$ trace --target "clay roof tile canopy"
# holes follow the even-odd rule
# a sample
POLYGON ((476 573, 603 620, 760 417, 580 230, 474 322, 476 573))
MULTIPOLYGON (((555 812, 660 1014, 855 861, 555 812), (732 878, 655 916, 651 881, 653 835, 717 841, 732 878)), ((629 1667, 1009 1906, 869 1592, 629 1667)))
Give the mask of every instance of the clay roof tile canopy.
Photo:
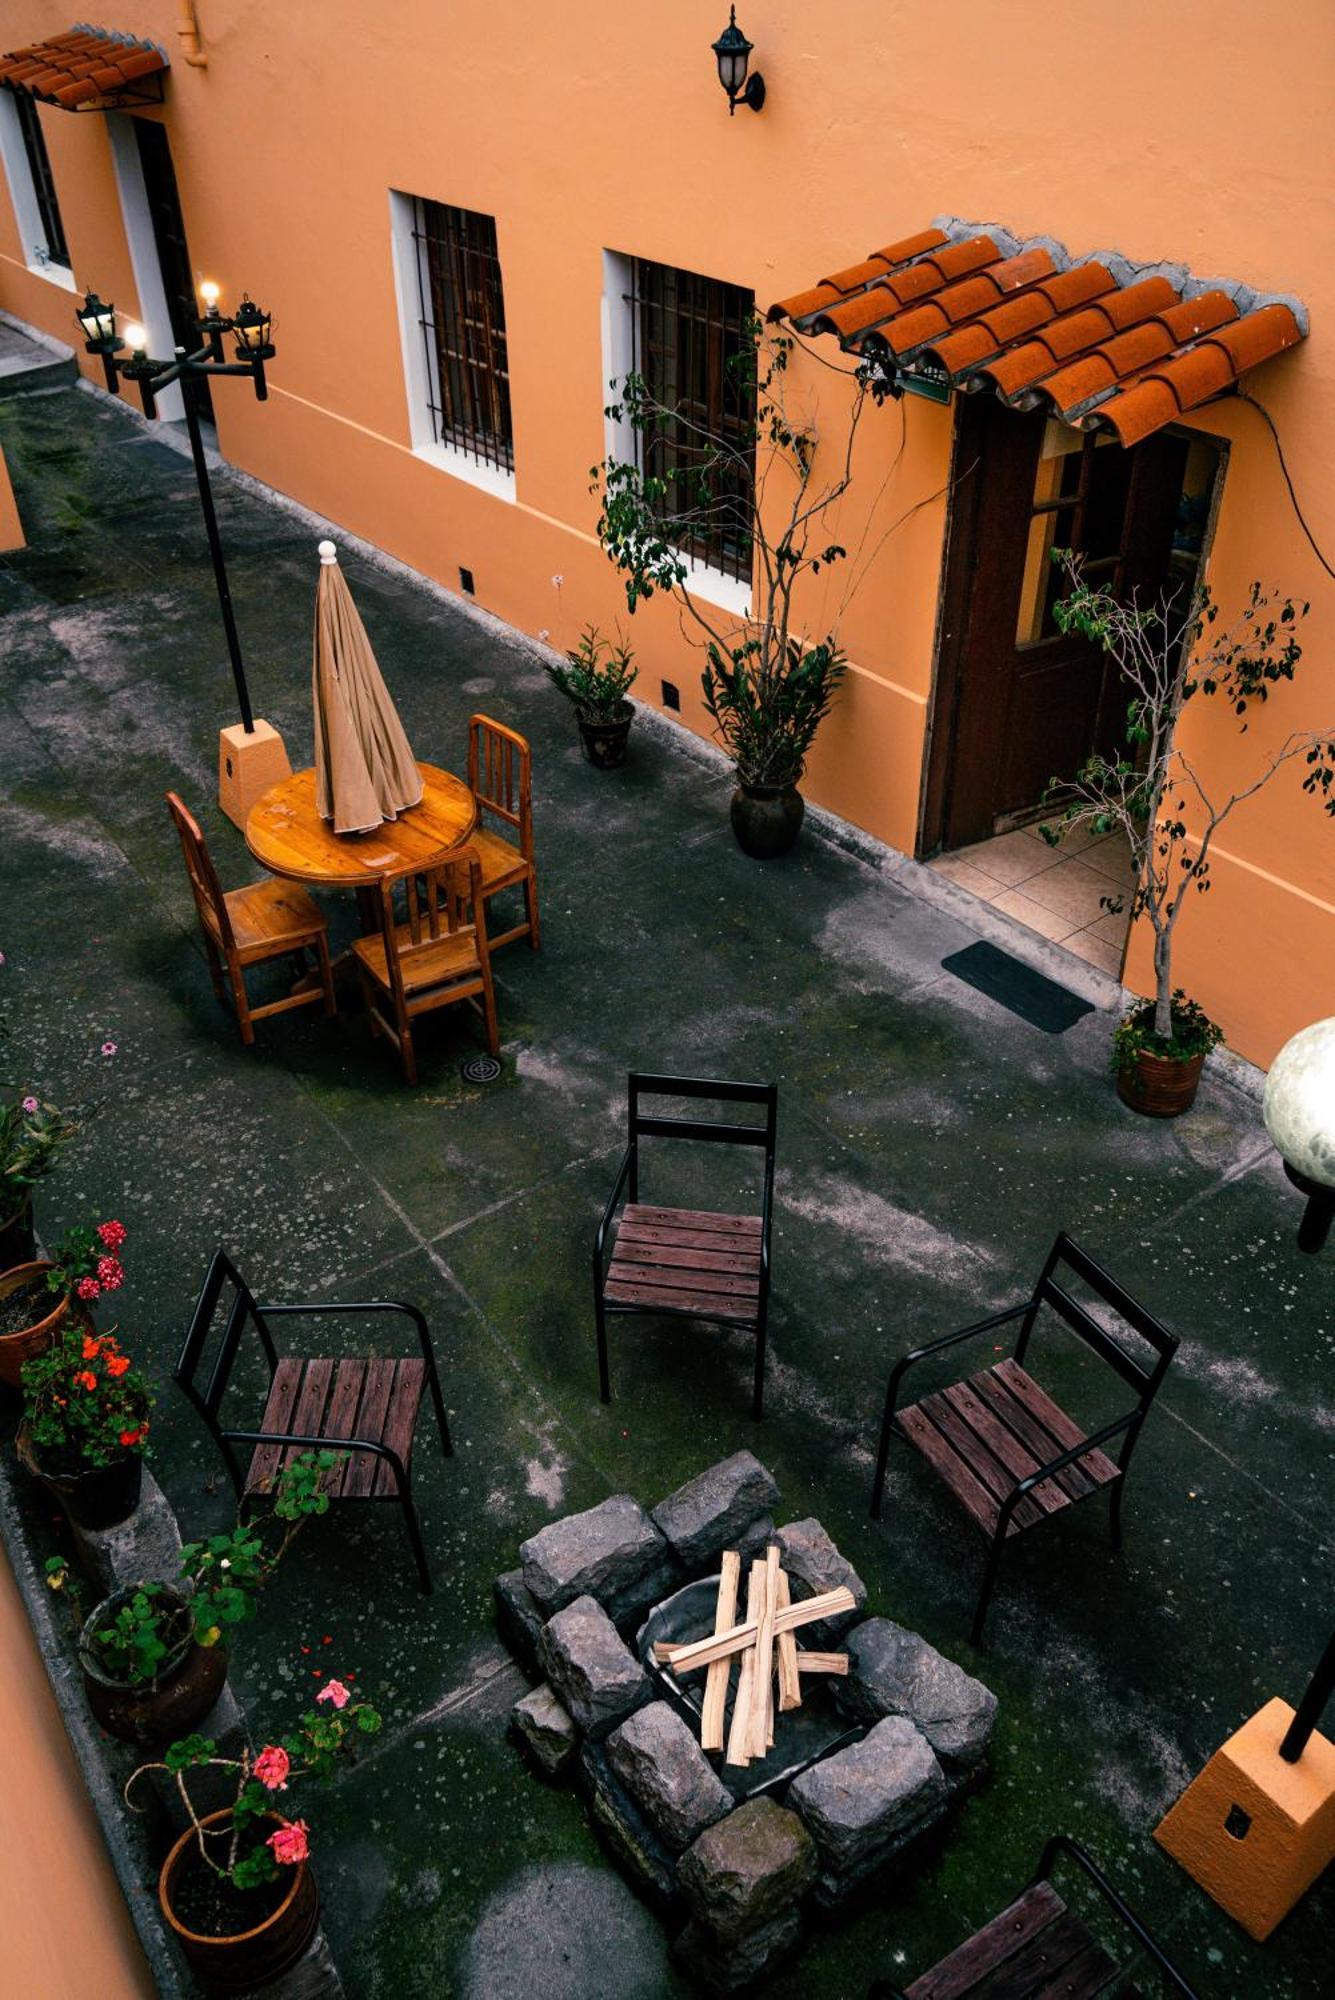
POLYGON ((109 109, 124 105, 161 102, 163 75, 168 67, 168 57, 152 43, 102 30, 75 30, 0 57, 0 86, 67 110, 109 109))
POLYGON ((950 236, 935 228, 896 241, 769 309, 770 320, 786 320, 804 334, 833 333, 846 351, 872 360, 906 387, 926 368, 953 387, 988 387, 1025 409, 1045 402, 1068 422, 1108 428, 1126 446, 1232 388, 1242 373, 1301 341, 1306 330, 1291 306, 1276 299, 1244 310, 1220 287, 1181 293, 1160 271, 1120 282, 1106 265, 1092 258, 1059 271, 1047 243, 1032 243, 1007 257, 993 236, 981 231, 950 236))

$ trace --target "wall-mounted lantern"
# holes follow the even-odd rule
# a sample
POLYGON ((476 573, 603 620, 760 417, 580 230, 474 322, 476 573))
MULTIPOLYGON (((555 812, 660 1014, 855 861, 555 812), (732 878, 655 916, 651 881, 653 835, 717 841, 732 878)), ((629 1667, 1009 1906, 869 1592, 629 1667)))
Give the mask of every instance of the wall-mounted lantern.
POLYGON ((1308 1199, 1298 1234, 1298 1248, 1311 1254, 1323 1249, 1335 1220, 1335 1020, 1334 1016, 1301 1030, 1282 1047, 1268 1073, 1263 1100, 1263 1117, 1267 1131, 1283 1159, 1287 1176, 1308 1199))
POLYGON ((729 25, 712 45, 717 63, 719 79, 728 97, 730 116, 734 114, 738 102, 742 102, 756 113, 763 107, 766 93, 763 77, 758 73, 748 76, 748 65, 753 46, 736 24, 735 6, 731 6, 729 25))

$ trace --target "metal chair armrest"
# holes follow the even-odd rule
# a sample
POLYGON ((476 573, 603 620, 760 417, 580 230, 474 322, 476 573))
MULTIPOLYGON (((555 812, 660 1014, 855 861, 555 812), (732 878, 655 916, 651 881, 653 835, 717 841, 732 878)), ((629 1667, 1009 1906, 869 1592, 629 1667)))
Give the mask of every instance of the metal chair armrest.
POLYGON ((1081 1869, 1116 1914, 1127 1927, 1177 1993, 1189 2000, 1199 2000, 1199 1997, 1162 1948, 1133 1912, 1086 1850, 1070 1836, 1061 1833, 1051 1836, 1045 1846, 1032 1883, 1050 1879, 1053 1864, 1058 1854, 1064 1854, 1081 1869))
POLYGON ((887 1390, 887 1421, 893 1418, 897 1406, 895 1400, 899 1382, 908 1369, 922 1360, 998 1327, 1020 1317, 1030 1309, 1031 1301, 1027 1300, 1020 1304, 1003 1310, 969 1326, 918 1348, 901 1357, 892 1371, 887 1390))
POLYGON ((602 1255, 605 1247, 607 1234, 632 1164, 635 1149, 633 1145, 627 1147, 622 1159, 615 1184, 605 1207, 597 1232, 594 1249, 595 1272, 600 1272, 602 1255))
POLYGON ((998 1536, 1004 1535, 1015 1507, 1031 1491, 1045 1480, 1077 1463, 1081 1458, 1123 1432, 1139 1420, 1143 1413, 1138 1409, 1111 1422, 1018 1481, 1005 1496, 1000 1504, 996 1532, 998 1536))

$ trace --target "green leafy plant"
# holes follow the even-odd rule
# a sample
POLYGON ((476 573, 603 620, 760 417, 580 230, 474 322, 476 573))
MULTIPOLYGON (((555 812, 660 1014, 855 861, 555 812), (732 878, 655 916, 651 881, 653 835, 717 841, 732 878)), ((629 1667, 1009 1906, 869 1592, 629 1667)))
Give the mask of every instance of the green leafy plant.
POLYGON ((618 631, 616 643, 605 639, 592 623, 583 632, 576 648, 567 653, 564 663, 544 662, 545 669, 558 690, 572 703, 578 714, 591 723, 608 723, 620 720, 630 688, 638 676, 631 650, 618 631))
POLYGON ((1128 899, 1105 897, 1105 907, 1145 917, 1153 929, 1155 986, 1152 1009, 1137 1006, 1118 1029, 1114 1052, 1118 1068, 1130 1065, 1139 1047, 1170 1055, 1209 1052, 1222 1035, 1173 982, 1174 933, 1190 895, 1211 888, 1211 845, 1229 816, 1296 759, 1306 764, 1302 787, 1335 816, 1335 729, 1293 731, 1257 758, 1257 768, 1232 788, 1204 777, 1177 739, 1182 712, 1192 701, 1216 701, 1231 710, 1245 735, 1251 715, 1281 684, 1292 681, 1303 653, 1298 634, 1309 606, 1251 585, 1241 616, 1223 627, 1209 587, 1200 584, 1181 610, 1168 595, 1149 608, 1120 602, 1106 586, 1086 582, 1081 559, 1068 550, 1055 549, 1051 559, 1064 570, 1070 591, 1053 608, 1059 629, 1081 633, 1108 653, 1128 687, 1125 754, 1089 758, 1071 781, 1052 779, 1046 797, 1058 812, 1040 831, 1053 846, 1073 827, 1124 835, 1132 857, 1134 886, 1128 899))
MULTIPOLYGON (((141 1583, 107 1620, 84 1638, 93 1660, 111 1681, 131 1687, 151 1684, 162 1661, 189 1636, 206 1649, 220 1644, 233 1629, 256 1616, 256 1594, 270 1581, 291 1544, 308 1519, 328 1511, 327 1481, 346 1455, 329 1449, 299 1453, 283 1470, 275 1486, 272 1513, 253 1523, 240 1522, 226 1532, 183 1545, 180 1558, 181 1591, 155 1582, 141 1583), (280 1524, 281 1532, 274 1537, 273 1522, 280 1524)), ((78 1616, 78 1593, 65 1558, 51 1558, 45 1570, 49 1588, 67 1592, 78 1616)))
POLYGON ((80 1325, 67 1322, 58 1332, 50 1348, 25 1363, 20 1374, 25 1398, 24 1420, 46 1472, 68 1476, 109 1465, 131 1453, 143 1455, 147 1448, 149 1414, 154 1400, 146 1382, 121 1349, 114 1329, 98 1337, 80 1325))
POLYGON ((50 1251, 46 1282, 49 1289, 63 1297, 72 1295, 89 1305, 104 1293, 120 1289, 124 1282, 124 1268, 120 1253, 128 1232, 118 1220, 106 1220, 94 1226, 77 1225, 67 1230, 50 1251))
POLYGON ((728 399, 743 415, 725 434, 701 424, 691 405, 657 401, 638 372, 613 381, 607 418, 632 432, 639 444, 634 459, 609 458, 591 469, 591 489, 599 498, 598 539, 623 579, 629 611, 658 593, 671 597, 685 614, 706 654, 702 685, 706 709, 744 784, 794 784, 847 668, 833 629, 813 643, 801 629, 795 601, 806 581, 849 559, 846 547, 829 537, 828 517, 851 484, 854 449, 871 384, 864 370, 854 371, 852 411, 837 456, 820 476, 829 456, 811 419, 794 414, 789 365, 798 343, 751 317, 745 344, 728 362, 728 399), (721 543, 731 548, 752 577, 755 616, 724 621, 693 586, 693 551, 721 543))
POLYGON ((173 1779, 195 1832, 198 1855, 205 1868, 242 1891, 258 1889, 278 1879, 284 1867, 295 1867, 310 1857, 307 1822, 291 1819, 277 1810, 277 1798, 295 1781, 308 1776, 327 1779, 341 1762, 353 1755, 359 1738, 380 1732, 383 1717, 365 1700, 354 1700, 345 1683, 333 1678, 315 1695, 315 1706, 304 1713, 291 1735, 238 1758, 219 1757, 215 1742, 195 1734, 172 1744, 161 1761, 139 1766, 125 1786, 125 1801, 135 1810, 131 1792, 137 1780, 150 1770, 162 1771, 173 1779), (237 1785, 227 1820, 222 1826, 206 1827, 191 1797, 187 1773, 207 1768, 232 1772, 237 1785))
POLYGON ((0 1221, 4 1221, 23 1205, 35 1183, 52 1169, 64 1147, 79 1130, 68 1114, 26 1090, 0 1113, 0 1221))

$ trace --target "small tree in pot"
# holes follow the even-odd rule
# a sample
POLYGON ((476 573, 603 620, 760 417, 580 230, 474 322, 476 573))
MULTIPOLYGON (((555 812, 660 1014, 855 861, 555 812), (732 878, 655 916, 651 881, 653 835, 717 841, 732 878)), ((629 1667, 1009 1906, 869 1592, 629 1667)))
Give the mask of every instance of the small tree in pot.
MULTIPOLYGON (((1194 700, 1226 702, 1246 732, 1248 712, 1281 683, 1292 680, 1303 652, 1297 633, 1309 607, 1251 585, 1245 611, 1222 629, 1209 587, 1199 585, 1182 611, 1167 596, 1146 610, 1119 602, 1107 588, 1085 582, 1080 559, 1067 550, 1053 551, 1072 588, 1054 609, 1061 630, 1079 630, 1114 659, 1129 689, 1126 756, 1090 758, 1070 783, 1054 779, 1047 793, 1060 815, 1041 829, 1051 844, 1076 825, 1100 834, 1119 830, 1130 846, 1134 875, 1129 914, 1147 919, 1154 933, 1155 998, 1132 1009, 1114 1035, 1113 1064, 1122 1100, 1148 1115, 1173 1116, 1193 1102, 1203 1061, 1223 1034, 1173 980, 1173 948, 1177 926, 1192 895, 1210 890, 1211 847, 1222 824, 1285 766, 1300 758, 1308 767, 1301 786, 1335 816, 1335 729, 1293 732, 1260 759, 1254 775, 1233 789, 1207 781, 1176 740, 1182 712, 1194 700)), ((1109 909, 1125 908, 1123 898, 1104 898, 1109 909)))
POLYGON ((623 764, 634 711, 628 693, 638 674, 631 651, 618 632, 616 643, 604 639, 592 623, 583 631, 577 648, 567 653, 565 663, 544 662, 545 669, 558 690, 570 701, 575 710, 584 756, 594 766, 608 770, 623 764))
POLYGON ((827 517, 851 485, 853 452, 870 388, 860 371, 851 376, 854 391, 844 446, 830 478, 817 479, 818 440, 813 427, 790 411, 789 363, 797 342, 751 319, 747 345, 729 361, 729 393, 744 415, 728 435, 702 424, 686 402, 660 403, 637 372, 611 384, 617 399, 605 414, 634 433, 642 447, 636 461, 609 458, 592 470, 593 490, 600 498, 597 538, 624 579, 629 611, 660 591, 678 603, 707 653, 702 683, 706 708, 737 769, 731 814, 734 831, 744 850, 761 858, 784 851, 796 839, 805 807, 796 788, 810 747, 846 669, 834 632, 808 644, 793 604, 801 580, 847 558, 844 546, 830 540, 827 517), (722 540, 754 585, 756 616, 728 621, 693 587, 690 550, 722 540), (671 449, 654 448, 667 435, 671 449))

